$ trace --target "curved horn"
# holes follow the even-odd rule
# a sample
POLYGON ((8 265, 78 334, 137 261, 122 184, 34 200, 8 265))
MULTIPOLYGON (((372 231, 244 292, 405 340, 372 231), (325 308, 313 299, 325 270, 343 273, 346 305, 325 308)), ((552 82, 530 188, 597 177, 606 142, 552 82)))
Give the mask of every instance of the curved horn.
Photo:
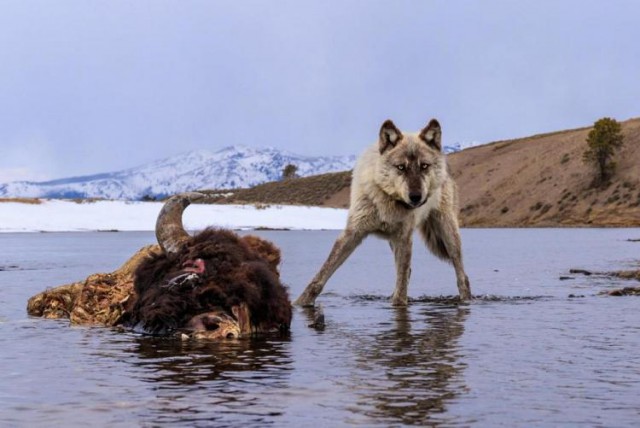
POLYGON ((188 192, 173 196, 166 201, 158 217, 156 224, 156 237, 160 246, 166 254, 174 254, 180 251, 181 247, 191 236, 185 231, 182 220, 182 216, 184 209, 194 201, 200 200, 206 197, 206 195, 198 192, 188 192))

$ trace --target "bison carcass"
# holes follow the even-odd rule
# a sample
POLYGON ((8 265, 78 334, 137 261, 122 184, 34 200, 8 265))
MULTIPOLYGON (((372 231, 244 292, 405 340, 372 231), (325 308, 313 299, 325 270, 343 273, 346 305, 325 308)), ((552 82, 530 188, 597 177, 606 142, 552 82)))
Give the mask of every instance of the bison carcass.
POLYGON ((122 326, 149 333, 161 335, 178 334, 198 338, 235 338, 257 333, 288 330, 292 314, 287 290, 279 280, 280 250, 271 243, 256 236, 239 236, 230 230, 209 228, 192 237, 185 231, 182 222, 182 213, 191 202, 205 198, 203 194, 192 192, 171 197, 165 204, 156 222, 156 235, 159 245, 148 246, 140 250, 119 269, 112 273, 91 275, 83 281, 47 290, 29 299, 27 310, 30 315, 52 318, 69 318, 73 324, 88 325, 122 326))

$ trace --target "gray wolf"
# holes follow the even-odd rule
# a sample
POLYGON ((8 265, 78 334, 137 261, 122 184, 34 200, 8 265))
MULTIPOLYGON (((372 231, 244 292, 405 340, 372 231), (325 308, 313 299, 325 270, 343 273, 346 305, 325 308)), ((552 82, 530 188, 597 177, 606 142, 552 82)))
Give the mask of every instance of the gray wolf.
POLYGON ((367 235, 373 234, 388 240, 394 255, 397 275, 395 290, 391 298, 393 306, 403 306, 408 303, 407 288, 411 272, 412 238, 414 230, 418 230, 430 251, 438 257, 453 264, 456 273, 458 293, 461 300, 471 300, 470 284, 463 266, 459 228, 457 217, 458 207, 456 186, 449 174, 441 142, 442 131, 438 120, 432 119, 420 133, 402 133, 391 120, 384 121, 380 130, 378 142, 367 149, 358 160, 353 173, 351 188, 351 201, 346 228, 337 239, 327 259, 319 271, 294 304, 302 306, 312 306, 328 280, 363 240, 367 235))

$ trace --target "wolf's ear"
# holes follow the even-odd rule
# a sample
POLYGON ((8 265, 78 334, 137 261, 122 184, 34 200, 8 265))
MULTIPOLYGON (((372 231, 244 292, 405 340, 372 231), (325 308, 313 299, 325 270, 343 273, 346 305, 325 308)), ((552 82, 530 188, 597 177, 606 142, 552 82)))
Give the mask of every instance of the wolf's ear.
POLYGON ((390 148, 395 147, 400 141, 403 137, 401 132, 395 125, 391 120, 386 120, 382 125, 380 130, 379 143, 379 150, 381 154, 390 148))
POLYGON ((431 119, 427 126, 420 132, 420 138, 431 147, 439 151, 443 150, 442 149, 441 142, 441 133, 442 135, 441 127, 439 123, 436 119, 431 119))

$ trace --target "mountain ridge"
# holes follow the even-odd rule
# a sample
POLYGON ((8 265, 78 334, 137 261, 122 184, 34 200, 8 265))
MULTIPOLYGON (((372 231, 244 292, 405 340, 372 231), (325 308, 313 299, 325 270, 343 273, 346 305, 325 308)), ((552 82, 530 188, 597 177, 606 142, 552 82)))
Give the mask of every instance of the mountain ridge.
MULTIPOLYGON (((204 189, 227 189, 248 188, 261 184, 280 180, 285 166, 291 163, 297 167, 297 175, 303 177, 334 172, 352 170, 357 156, 306 156, 270 147, 255 148, 242 145, 229 145, 214 152, 204 149, 186 152, 174 156, 156 160, 146 164, 113 172, 108 172, 43 181, 18 181, 0 184, 0 197, 67 199, 109 199, 124 200, 161 199, 175 193, 204 189)), ((476 143, 458 143, 444 147, 446 152, 454 152, 476 143)))
POLYGON ((23 181, 0 184, 0 197, 67 198, 91 198, 136 200, 146 198, 159 199, 175 193, 206 188, 223 189, 249 187, 268 181, 275 181, 281 179, 283 168, 289 164, 297 165, 299 176, 305 176, 351 169, 355 161, 355 156, 304 156, 270 147, 254 148, 237 145, 225 147, 217 151, 199 150, 187 152, 174 156, 161 159, 139 166, 118 171, 71 177, 39 182, 23 181))

